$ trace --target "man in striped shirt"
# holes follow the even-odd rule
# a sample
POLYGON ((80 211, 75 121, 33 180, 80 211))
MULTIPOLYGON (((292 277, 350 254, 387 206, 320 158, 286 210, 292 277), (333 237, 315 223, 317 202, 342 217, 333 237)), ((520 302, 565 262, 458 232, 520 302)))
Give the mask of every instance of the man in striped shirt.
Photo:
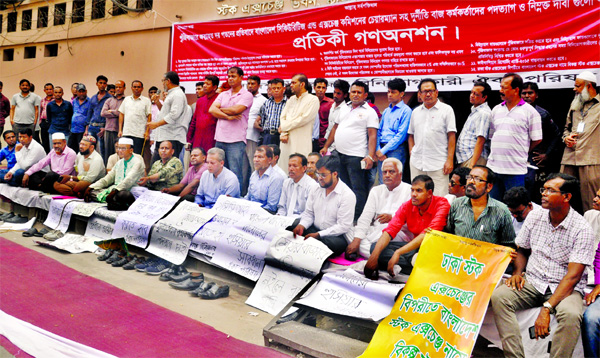
POLYGON ((492 109, 489 137, 491 144, 490 154, 487 165, 491 169, 498 174, 498 181, 490 193, 493 198, 501 200, 506 190, 516 186, 524 186, 527 169, 527 161, 528 155, 542 140, 542 132, 541 117, 534 107, 522 100, 520 94, 523 88, 523 80, 518 74, 508 73, 503 76, 500 91, 501 97, 504 101, 492 109))
POLYGON ((262 132, 262 138, 261 145, 280 144, 280 135, 278 130, 280 125, 280 116, 282 111, 285 106, 287 101, 284 95, 284 81, 278 77, 269 81, 268 83, 271 87, 273 97, 268 99, 262 106, 254 123, 254 127, 262 132))

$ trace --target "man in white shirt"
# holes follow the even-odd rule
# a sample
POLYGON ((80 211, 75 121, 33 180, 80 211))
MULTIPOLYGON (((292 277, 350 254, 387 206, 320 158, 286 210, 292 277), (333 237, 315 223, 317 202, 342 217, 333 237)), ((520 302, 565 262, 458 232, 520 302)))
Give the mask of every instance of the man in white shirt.
POLYGON ((367 84, 357 80, 352 85, 350 92, 351 106, 346 107, 340 114, 320 154, 326 153, 331 143, 336 141, 336 149, 334 153, 339 156, 341 164, 340 178, 352 189, 356 196, 355 221, 360 216, 367 199, 369 187, 368 172, 375 164, 374 159, 377 146, 377 132, 379 125, 378 115, 369 105, 366 101, 369 89, 367 84))
POLYGON ((293 230, 295 235, 302 235, 306 238, 312 237, 322 242, 333 251, 332 257, 337 256, 344 252, 352 235, 352 228, 356 198, 352 190, 337 177, 340 170, 340 161, 335 157, 327 156, 320 159, 317 163, 317 174, 320 188, 310 193, 304 211, 301 215, 300 223, 293 230))
MULTIPOLYGON (((402 182, 402 163, 398 158, 389 157, 383 161, 382 168, 382 178, 383 184, 376 186, 371 190, 363 212, 357 222, 354 232, 354 239, 348 246, 346 250, 346 259, 355 260, 357 253, 366 258, 370 258, 370 251, 372 244, 378 240, 381 235, 382 230, 386 227, 400 206, 402 204, 410 199, 411 191, 411 185, 407 183, 402 182)), ((405 226, 391 241, 409 241, 413 239, 413 235, 405 226)))
POLYGON ((246 138, 246 156, 243 163, 244 183, 246 189, 242 190, 243 192, 247 191, 247 187, 251 173, 255 170, 253 160, 256 149, 260 140, 260 131, 253 126, 259 114, 261 108, 267 99, 259 92, 261 80, 259 76, 253 75, 248 77, 246 89, 253 95, 253 102, 248 117, 248 124, 246 138))
POLYGON ((528 214, 533 210, 541 209, 541 206, 531 201, 530 196, 525 187, 519 186, 521 187, 514 187, 506 191, 503 197, 503 201, 507 206, 511 214, 513 227, 517 236, 528 214))
POLYGON ((53 184, 54 189, 59 193, 63 195, 83 198, 85 192, 90 185, 103 177, 106 172, 104 162, 99 152, 95 151, 96 139, 92 136, 84 136, 80 143, 80 151, 76 157, 75 168, 78 175, 61 175, 60 179, 53 184))
POLYGON ((289 156, 288 167, 289 177, 284 181, 278 206, 277 215, 299 217, 305 209, 308 197, 311 192, 318 190, 319 184, 306 174, 307 166, 307 159, 303 154, 296 153, 289 156))
POLYGON ((408 141, 410 160, 411 178, 421 175, 427 175, 432 178, 435 186, 434 196, 443 196, 448 195, 447 176, 452 173, 456 140, 456 129, 455 116, 452 107, 438 100, 438 91, 434 79, 426 78, 419 83, 419 94, 423 100, 423 104, 416 108, 412 114, 408 132, 408 141))
MULTIPOLYGON (((334 103, 332 105, 330 109, 329 118, 329 124, 325 136, 325 140, 327 141, 335 124, 339 119, 340 114, 347 106, 346 102, 349 94, 350 86, 347 81, 337 79, 333 84, 334 89, 333 96, 334 103)), ((329 146, 329 152, 335 150, 335 142, 331 142, 329 146)))
MULTIPOLYGON (((23 176, 28 169, 35 164, 45 158, 46 154, 41 144, 37 142, 33 139, 33 128, 27 128, 19 130, 19 142, 15 147, 15 155, 17 162, 10 171, 3 177, 8 185, 20 187, 22 183, 23 176)), ((48 165, 40 170, 45 172, 49 171, 48 165)))
MULTIPOLYGON (((138 154, 142 154, 144 144, 147 138, 146 124, 151 120, 151 103, 150 99, 142 95, 143 89, 143 83, 137 80, 132 82, 132 95, 125 97, 119 109, 119 126, 118 137, 124 136, 132 139, 134 143, 134 153, 138 154)), ((149 142, 145 144, 150 145, 149 142)))

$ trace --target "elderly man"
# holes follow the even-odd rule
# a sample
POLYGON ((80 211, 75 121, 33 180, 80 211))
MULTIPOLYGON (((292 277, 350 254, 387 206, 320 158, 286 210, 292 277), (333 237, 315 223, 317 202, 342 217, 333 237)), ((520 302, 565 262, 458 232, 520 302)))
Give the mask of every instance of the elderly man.
POLYGON ((562 174, 551 174, 545 183, 542 195, 542 209, 530 212, 524 223, 515 242, 518 247, 512 276, 492 294, 491 302, 496 324, 502 343, 502 348, 506 357, 525 357, 518 321, 515 314, 517 310, 543 306, 535 322, 535 338, 546 338, 550 332, 550 315, 554 314, 558 324, 553 330, 552 344, 550 350, 550 357, 571 357, 578 339, 583 311, 582 301, 587 280, 586 266, 592 265, 594 254, 594 234, 586 220, 571 207, 570 201, 579 189, 578 180, 571 175, 562 174))
POLYGON ((148 189, 160 191, 164 189, 169 188, 179 183, 183 176, 183 166, 179 158, 173 156, 174 150, 171 141, 167 140, 161 142, 159 149, 160 160, 154 162, 147 176, 142 177, 138 182, 138 185, 147 187, 148 189))
POLYGON ((284 180, 280 198, 278 206, 277 215, 289 216, 294 217, 299 217, 305 209, 307 200, 310 193, 318 189, 319 185, 310 177, 306 174, 307 166, 307 159, 303 154, 295 153, 290 156, 288 163, 288 169, 289 177, 284 180))
MULTIPOLYGON (((382 165, 382 176, 383 184, 375 187, 371 190, 362 214, 358 220, 354 232, 354 239, 348 246, 346 250, 346 258, 355 260, 357 253, 366 258, 370 258, 370 250, 372 245, 381 235, 382 230, 386 227, 401 204, 410 199, 411 185, 402 182, 402 173, 403 167, 402 163, 398 158, 390 157, 385 159, 382 165)), ((410 241, 414 236, 404 227, 391 241, 410 241)))
POLYGON ((162 189, 162 192, 174 195, 178 195, 188 201, 193 202, 197 193, 197 190, 201 176, 207 170, 206 153, 203 148, 193 148, 190 153, 190 163, 191 165, 180 183, 177 184, 168 188, 162 189))
MULTIPOLYGON (((38 142, 33 139, 33 130, 30 128, 26 128, 19 131, 19 143, 15 147, 15 157, 17 162, 8 172, 4 177, 6 183, 12 186, 22 186, 22 180, 26 170, 30 169, 30 167, 44 159, 46 155, 42 146, 38 142)), ((48 171, 48 168, 43 168, 42 171, 48 171)))
POLYGON ((133 154, 133 140, 129 138, 120 138, 118 142, 117 151, 120 158, 112 169, 108 174, 98 181, 89 186, 84 197, 88 201, 93 200, 107 203, 109 210, 126 210, 136 200, 129 191, 144 174, 144 166, 143 159, 139 156, 133 154))
POLYGON ((52 136, 53 150, 46 157, 29 168, 25 173, 22 180, 22 187, 28 187, 32 190, 40 190, 47 193, 53 192, 53 185, 58 180, 61 175, 72 175, 76 172, 74 168, 75 164, 76 154, 72 149, 67 147, 67 142, 63 133, 54 133, 52 136), (49 165, 51 170, 47 172, 42 170, 49 165))
POLYGON ((337 256, 344 252, 348 244, 348 238, 351 234, 356 198, 354 194, 347 185, 337 177, 341 166, 338 158, 326 155, 317 162, 317 175, 320 188, 310 193, 304 211, 301 215, 300 223, 293 230, 295 235, 302 235, 306 238, 313 238, 322 242, 333 252, 332 256, 337 256))
POLYGON ((94 136, 84 136, 80 143, 80 151, 76 157, 75 168, 78 175, 61 175, 59 180, 55 182, 53 186, 55 191, 63 195, 77 197, 82 199, 87 189, 90 185, 103 177, 106 172, 104 163, 100 154, 95 150, 96 140, 94 136))
POLYGON ((507 206, 512 216, 512 225, 517 236, 526 218, 531 211, 542 208, 539 205, 531 201, 529 194, 525 187, 513 187, 505 192, 503 199, 503 201, 507 206))
POLYGON ((585 71, 577 76, 574 89, 575 95, 566 122, 563 134, 563 140, 566 146, 561 163, 561 172, 575 176, 581 181, 581 194, 584 212, 592 208, 594 195, 600 188, 600 104, 600 96, 597 90, 598 80, 591 72, 585 71))
POLYGON ((321 154, 317 152, 312 152, 308 154, 307 159, 307 167, 306 174, 313 179, 313 180, 318 181, 316 174, 317 169, 316 168, 316 164, 318 160, 322 158, 321 154))
POLYGON ((219 148, 211 148, 207 153, 207 169, 201 176, 195 199, 195 203, 207 208, 212 208, 216 202, 220 195, 224 195, 237 198, 240 198, 240 186, 237 176, 231 171, 224 166, 225 158, 225 151, 219 148))
POLYGON ((271 213, 277 212, 277 205, 280 199, 283 182, 286 178, 271 166, 273 158, 273 151, 268 145, 261 145, 256 149, 253 161, 256 169, 251 176, 247 196, 246 194, 245 199, 250 201, 259 202, 264 209, 271 213))
POLYGON ((442 230, 445 225, 450 206, 445 198, 433 195, 435 185, 432 179, 426 175, 418 175, 411 182, 411 200, 402 204, 389 223, 378 240, 371 247, 371 254, 364 268, 364 273, 367 278, 378 279, 378 268, 386 270, 394 277, 394 265, 399 264, 403 272, 409 274, 412 270, 412 258, 420 246, 424 236, 425 229, 442 230), (395 237, 405 224, 415 238, 409 241, 390 241, 395 237))
POLYGON ((288 100, 281 113, 280 120, 280 144, 282 160, 280 161, 279 165, 283 170, 287 170, 289 156, 294 153, 309 153, 312 149, 312 136, 313 126, 320 106, 318 98, 314 95, 310 94, 307 89, 310 85, 307 77, 303 74, 297 74, 292 77, 290 86, 294 95, 288 100))

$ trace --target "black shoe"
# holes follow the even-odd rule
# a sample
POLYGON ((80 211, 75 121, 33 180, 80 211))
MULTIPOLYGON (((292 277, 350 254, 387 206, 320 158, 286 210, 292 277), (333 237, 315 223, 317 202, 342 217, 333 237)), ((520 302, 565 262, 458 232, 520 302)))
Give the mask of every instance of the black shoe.
POLYGON ((37 237, 42 237, 46 234, 50 232, 51 231, 47 228, 44 228, 38 231, 39 232, 32 234, 37 237))
POLYGON ((201 283, 199 287, 194 290, 190 291, 190 295, 197 297, 202 293, 206 292, 209 289, 213 286, 216 285, 214 282, 207 282, 205 281, 201 283))
POLYGON ((125 254, 123 252, 119 251, 114 251, 112 255, 105 261, 107 264, 111 264, 116 261, 120 260, 125 254))
POLYGON ((159 279, 161 281, 171 281, 172 279, 172 275, 178 274, 179 271, 181 266, 175 265, 171 265, 171 266, 167 272, 162 272, 164 273, 160 274, 159 279))
POLYGON ((6 219, 9 219, 15 217, 13 216, 17 216, 12 212, 8 212, 10 213, 5 213, 1 215, 0 216, 0 220, 6 221, 6 219))
POLYGON ((226 286, 220 286, 216 284, 206 291, 199 294, 198 296, 203 299, 207 299, 211 300, 229 296, 229 286, 225 285, 226 286))
POLYGON ((36 228, 33 227, 24 232, 22 234, 23 237, 27 237, 36 236, 36 235, 38 232, 36 228))
POLYGON ((115 251, 111 249, 107 249, 103 254, 97 257, 98 260, 101 261, 105 261, 109 258, 111 257, 114 252, 115 251))
POLYGON ((14 217, 4 220, 7 223, 20 224, 28 222, 29 220, 27 217, 19 215, 14 216, 14 217))
POLYGON ((169 282, 170 286, 176 289, 188 291, 192 291, 196 289, 200 286, 203 281, 203 277, 202 276, 201 280, 193 280, 189 278, 181 282, 169 282))
POLYGON ((114 262, 111 263, 111 266, 116 267, 121 267, 133 259, 133 256, 126 256, 122 258, 114 261, 114 262))

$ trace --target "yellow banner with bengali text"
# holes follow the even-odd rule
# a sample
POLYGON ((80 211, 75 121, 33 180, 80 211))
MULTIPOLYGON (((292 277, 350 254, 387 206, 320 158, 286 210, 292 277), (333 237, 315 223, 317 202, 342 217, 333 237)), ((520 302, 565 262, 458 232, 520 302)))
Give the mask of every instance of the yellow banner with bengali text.
POLYGON ((433 230, 424 238, 412 272, 389 316, 380 323, 368 347, 360 357, 418 358, 434 357, 455 358, 466 358, 470 356, 493 291, 510 262, 511 248, 461 237, 433 230))

